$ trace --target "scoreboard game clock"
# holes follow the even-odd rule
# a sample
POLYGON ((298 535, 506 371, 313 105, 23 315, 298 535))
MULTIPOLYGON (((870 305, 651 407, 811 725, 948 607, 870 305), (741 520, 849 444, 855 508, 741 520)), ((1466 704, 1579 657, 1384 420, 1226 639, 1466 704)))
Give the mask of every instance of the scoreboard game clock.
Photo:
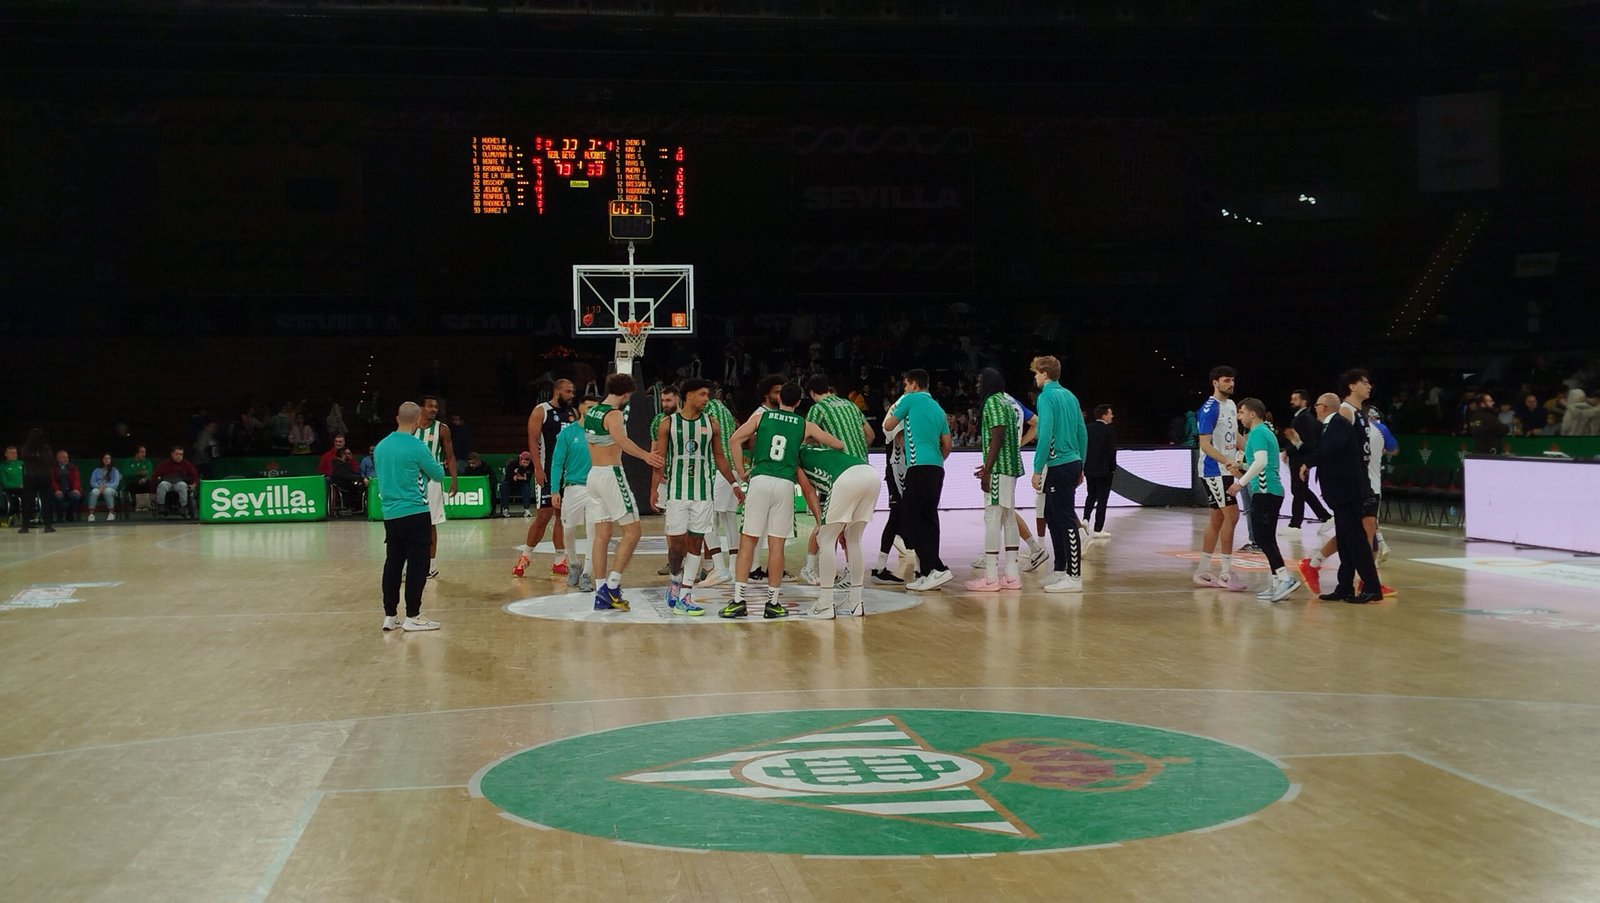
POLYGON ((480 135, 471 138, 471 212, 476 215, 516 215, 567 220, 575 216, 607 214, 614 239, 642 241, 653 236, 655 222, 687 216, 687 172, 684 147, 640 137, 535 135, 526 139, 480 135))

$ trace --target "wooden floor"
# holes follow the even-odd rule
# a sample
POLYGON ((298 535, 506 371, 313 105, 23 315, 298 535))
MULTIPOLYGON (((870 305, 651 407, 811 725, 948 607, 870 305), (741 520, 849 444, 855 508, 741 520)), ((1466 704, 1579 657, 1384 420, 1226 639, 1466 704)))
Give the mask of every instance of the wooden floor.
MULTIPOLYGON (((950 586, 905 610, 828 623, 650 625, 517 617, 505 605, 566 590, 557 580, 509 575, 524 520, 449 523, 441 529, 440 578, 428 587, 424 610, 445 625, 437 634, 380 633, 381 527, 358 522, 279 526, 79 525, 0 541, 0 725, 0 900, 1068 900, 1598 900, 1600 885, 1600 563, 1563 554, 1470 543, 1442 532, 1388 530, 1394 552, 1382 573, 1399 594, 1380 606, 1317 604, 1304 592, 1285 606, 1192 586, 1186 551, 1199 543, 1200 511, 1116 511, 1112 539, 1088 552, 1083 597, 1045 596, 1031 573, 1021 594, 969 595, 950 586), (1052 854, 838 858, 694 848, 712 826, 687 819, 669 843, 530 826, 476 793, 475 774, 525 748, 630 725, 742 713, 829 709, 899 713, 930 709, 1034 713, 1160 728, 1220 741, 1278 766, 1290 790, 1246 820, 1052 854)), ((944 555, 962 578, 981 543, 977 512, 946 512, 944 555)), ((627 576, 637 606, 662 558, 643 556, 627 576)), ((755 822, 799 809, 752 807, 755 822)), ((699 754, 660 749, 660 763, 699 754)), ((530 800, 563 790, 532 787, 530 800)))

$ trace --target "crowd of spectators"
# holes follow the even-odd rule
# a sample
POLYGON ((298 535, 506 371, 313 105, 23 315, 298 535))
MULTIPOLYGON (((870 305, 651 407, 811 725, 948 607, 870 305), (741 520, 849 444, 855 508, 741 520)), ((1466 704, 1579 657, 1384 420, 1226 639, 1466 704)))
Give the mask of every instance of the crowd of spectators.
POLYGON ((1409 381, 1394 391, 1388 407, 1388 421, 1395 432, 1448 433, 1471 436, 1484 447, 1506 437, 1563 437, 1600 436, 1600 359, 1593 358, 1555 363, 1542 354, 1524 362, 1492 360, 1484 371, 1455 378, 1409 381))

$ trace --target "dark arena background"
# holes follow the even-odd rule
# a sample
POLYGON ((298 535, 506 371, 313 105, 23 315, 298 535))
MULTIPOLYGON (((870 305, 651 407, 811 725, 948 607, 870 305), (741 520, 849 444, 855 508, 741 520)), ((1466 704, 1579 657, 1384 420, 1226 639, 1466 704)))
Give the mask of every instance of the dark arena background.
POLYGON ((1600 513, 1600 4, 1583 0, 1115 0, 1103 3, 930 0, 16 0, 0 3, 0 443, 70 455, 36 494, 21 463, 6 463, 0 547, 0 898, 162 900, 1599 899, 1600 782, 1586 767, 1600 738, 1600 513), (819 566, 801 546, 817 519, 798 501, 776 629, 717 617, 743 575, 696 591, 707 616, 685 620, 649 465, 627 455, 623 495, 646 516, 621 612, 562 582, 569 556, 502 481, 529 444, 529 413, 563 385, 600 395, 619 358, 638 377, 623 428, 647 449, 663 388, 703 377, 743 424, 767 374, 803 384, 819 374, 862 413, 880 497, 866 529, 867 616, 808 626, 819 566), (1351 549, 1284 499, 1281 575, 1257 532, 1218 542, 1200 438, 1218 364, 1237 372, 1237 402, 1259 397, 1288 449, 1292 391, 1347 393, 1340 374, 1362 368, 1393 446, 1368 486, 1383 534, 1381 592, 1334 575, 1351 549), (981 371, 996 368, 1018 402, 1044 413, 1032 361, 1050 355, 1087 421, 1115 409, 1110 521, 1065 541, 1030 514, 1035 445, 1025 442, 1013 516, 1044 536, 1012 588, 983 521, 981 371), (467 487, 449 497, 423 605, 445 628, 377 627, 387 532, 377 484, 329 477, 335 432, 360 460, 393 430, 398 405, 437 395, 467 487), (953 435, 944 495, 925 507, 892 551, 884 430, 916 369, 953 435), (128 479, 141 446, 159 464, 181 446, 200 480, 182 500, 128 489, 96 509, 102 454, 128 479), (630 265, 692 267, 692 280, 590 285, 575 266, 618 277, 630 265), (1239 574, 1266 598, 1279 579, 1310 583, 1275 604, 1226 592, 1239 574), (642 358, 621 354, 617 320, 650 321, 642 358), (654 298, 625 317, 610 302, 654 298))

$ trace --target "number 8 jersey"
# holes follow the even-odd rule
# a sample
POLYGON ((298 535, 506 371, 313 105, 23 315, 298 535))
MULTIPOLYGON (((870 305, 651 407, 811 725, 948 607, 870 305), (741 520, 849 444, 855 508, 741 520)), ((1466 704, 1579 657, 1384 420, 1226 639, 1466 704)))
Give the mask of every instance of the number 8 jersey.
POLYGON ((751 477, 765 475, 793 481, 806 426, 805 420, 792 412, 782 410, 766 409, 756 430, 753 465, 750 470, 751 477))

